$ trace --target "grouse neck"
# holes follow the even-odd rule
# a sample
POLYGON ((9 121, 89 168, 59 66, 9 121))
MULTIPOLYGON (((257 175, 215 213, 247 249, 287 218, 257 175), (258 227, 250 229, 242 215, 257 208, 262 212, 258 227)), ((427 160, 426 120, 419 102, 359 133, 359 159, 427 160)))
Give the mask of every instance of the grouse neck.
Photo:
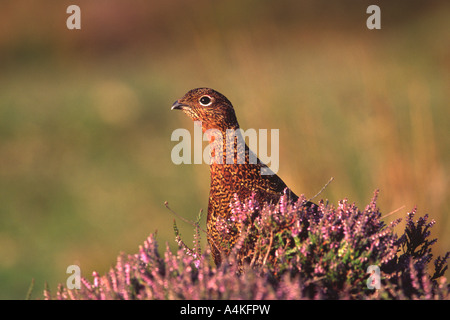
POLYGON ((204 133, 207 135, 209 143, 210 161, 210 166, 236 165, 237 166, 245 164, 256 164, 257 160, 256 155, 248 156, 254 154, 248 151, 249 149, 245 142, 242 130, 238 127, 236 128, 231 128, 224 130, 214 129, 208 130, 204 133))

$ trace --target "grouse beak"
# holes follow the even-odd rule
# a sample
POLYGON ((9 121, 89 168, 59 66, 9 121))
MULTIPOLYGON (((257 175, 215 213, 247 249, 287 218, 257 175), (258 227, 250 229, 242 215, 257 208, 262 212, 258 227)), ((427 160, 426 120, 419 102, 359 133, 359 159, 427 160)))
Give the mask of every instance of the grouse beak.
POLYGON ((174 109, 181 110, 185 107, 188 107, 188 105, 183 103, 180 103, 178 100, 174 102, 171 108, 171 110, 176 110, 174 109))

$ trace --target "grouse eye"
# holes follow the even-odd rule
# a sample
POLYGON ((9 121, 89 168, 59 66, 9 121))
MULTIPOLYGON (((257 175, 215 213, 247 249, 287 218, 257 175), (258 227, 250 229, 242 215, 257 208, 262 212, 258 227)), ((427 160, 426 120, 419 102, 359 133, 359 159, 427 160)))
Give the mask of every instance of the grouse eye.
POLYGON ((211 97, 210 97, 206 95, 204 96, 202 96, 199 100, 200 104, 204 106, 209 106, 212 102, 211 97))

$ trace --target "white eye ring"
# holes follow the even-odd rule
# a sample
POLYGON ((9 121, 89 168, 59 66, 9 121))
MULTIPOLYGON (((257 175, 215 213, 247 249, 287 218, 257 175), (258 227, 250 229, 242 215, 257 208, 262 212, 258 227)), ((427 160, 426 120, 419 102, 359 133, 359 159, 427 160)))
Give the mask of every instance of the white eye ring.
POLYGON ((208 106, 212 104, 212 98, 210 96, 206 95, 205 95, 201 97, 200 96, 199 103, 203 106, 208 106))

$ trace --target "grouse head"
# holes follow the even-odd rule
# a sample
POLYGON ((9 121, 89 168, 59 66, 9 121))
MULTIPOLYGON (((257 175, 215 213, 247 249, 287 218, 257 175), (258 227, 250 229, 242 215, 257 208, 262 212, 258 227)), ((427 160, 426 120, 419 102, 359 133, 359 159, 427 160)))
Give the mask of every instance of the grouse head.
POLYGON ((189 91, 181 98, 174 102, 171 109, 181 110, 186 114, 194 121, 201 121, 203 131, 211 129, 217 129, 223 131, 230 129, 237 129, 239 126, 232 104, 224 95, 210 88, 197 88, 189 91))

